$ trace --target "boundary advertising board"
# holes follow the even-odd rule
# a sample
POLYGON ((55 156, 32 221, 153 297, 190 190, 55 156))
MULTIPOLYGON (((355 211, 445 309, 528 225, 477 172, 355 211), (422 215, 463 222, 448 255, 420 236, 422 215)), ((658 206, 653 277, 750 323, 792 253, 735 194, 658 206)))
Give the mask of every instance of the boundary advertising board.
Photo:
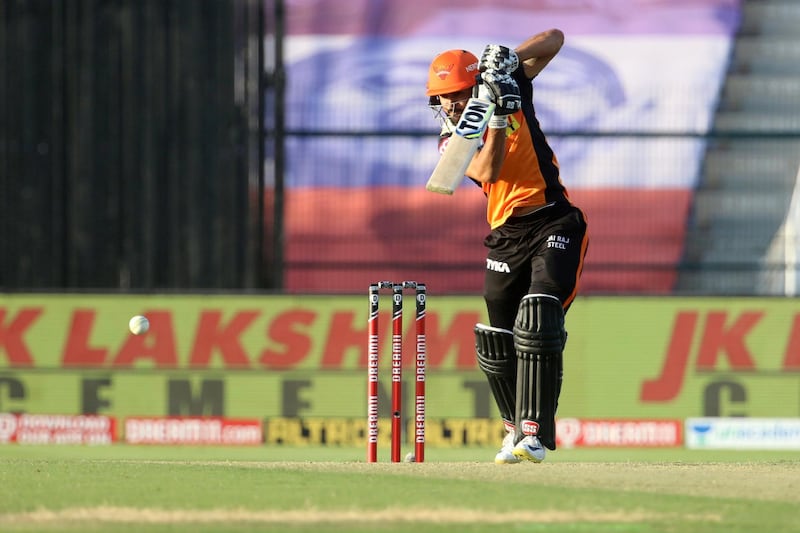
MULTIPOLYGON (((0 412, 116 416, 218 416, 264 420, 272 418, 361 418, 365 412, 367 299, 354 296, 109 295, 4 295, 0 296, 0 412), (146 335, 132 336, 125 325, 134 314, 148 315, 152 328, 146 335)), ((569 338, 565 353, 565 382, 558 413, 563 417, 589 419, 667 419, 717 416, 792 418, 800 415, 800 311, 794 299, 597 297, 579 299, 567 315, 569 338)), ((486 320, 482 300, 477 297, 437 297, 431 296, 428 309, 428 419, 493 418, 497 413, 484 377, 475 365, 473 325, 486 320)), ((381 363, 380 403, 385 410, 389 391, 388 355, 381 363)), ((381 315, 382 356, 389 349, 389 313, 381 315)), ((406 346, 413 347, 413 325, 408 323, 406 346)))

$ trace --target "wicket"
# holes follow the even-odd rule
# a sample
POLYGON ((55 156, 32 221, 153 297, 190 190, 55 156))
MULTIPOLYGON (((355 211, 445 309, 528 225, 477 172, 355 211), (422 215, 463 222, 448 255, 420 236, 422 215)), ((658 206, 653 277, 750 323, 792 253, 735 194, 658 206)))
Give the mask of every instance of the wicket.
POLYGON ((408 289, 415 290, 416 302, 415 333, 416 333, 414 438, 415 446, 414 454, 415 462, 424 462, 425 432, 425 409, 426 336, 425 329, 426 299, 427 295, 425 284, 412 281, 397 282, 383 281, 369 285, 368 350, 368 403, 367 462, 377 462, 378 436, 378 395, 379 335, 378 323, 380 291, 384 289, 392 289, 392 331, 391 354, 392 383, 391 392, 391 462, 401 462, 402 408, 403 321, 403 290, 408 289))

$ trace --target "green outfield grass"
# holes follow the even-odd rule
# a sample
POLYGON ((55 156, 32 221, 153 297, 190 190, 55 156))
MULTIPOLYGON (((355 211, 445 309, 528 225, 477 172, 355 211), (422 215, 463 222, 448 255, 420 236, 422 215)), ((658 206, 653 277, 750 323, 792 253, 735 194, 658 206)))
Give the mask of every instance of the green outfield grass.
POLYGON ((800 531, 800 455, 795 452, 703 452, 678 449, 642 450, 560 450, 549 455, 545 464, 492 465, 493 449, 428 449, 425 464, 365 464, 363 448, 302 448, 134 447, 122 445, 103 447, 0 446, 0 531, 133 531, 220 532, 224 531, 355 532, 602 532, 771 532, 800 531))

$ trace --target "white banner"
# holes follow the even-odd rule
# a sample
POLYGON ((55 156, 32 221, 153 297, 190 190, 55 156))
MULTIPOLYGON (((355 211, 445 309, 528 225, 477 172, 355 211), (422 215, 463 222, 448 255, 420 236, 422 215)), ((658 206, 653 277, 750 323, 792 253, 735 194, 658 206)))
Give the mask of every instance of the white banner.
POLYGON ((775 450, 800 450, 800 419, 786 418, 691 418, 686 420, 685 435, 686 445, 688 449, 775 450))

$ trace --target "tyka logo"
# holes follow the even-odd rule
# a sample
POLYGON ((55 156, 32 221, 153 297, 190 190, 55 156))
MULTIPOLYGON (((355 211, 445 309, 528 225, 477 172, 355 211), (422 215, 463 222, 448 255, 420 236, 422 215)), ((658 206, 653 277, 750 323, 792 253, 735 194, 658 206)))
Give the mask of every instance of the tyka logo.
POLYGON ((487 258, 486 261, 486 269, 496 272, 503 273, 510 273, 510 268, 507 263, 487 258))

